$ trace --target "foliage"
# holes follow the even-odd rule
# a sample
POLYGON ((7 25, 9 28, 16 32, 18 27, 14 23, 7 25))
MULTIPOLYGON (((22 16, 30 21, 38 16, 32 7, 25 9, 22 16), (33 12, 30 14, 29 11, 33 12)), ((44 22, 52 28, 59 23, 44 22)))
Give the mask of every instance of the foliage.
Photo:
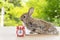
MULTIPOLYGON (((5 0, 0 0, 0 9, 3 7, 5 8, 4 21, 4 25, 7 26, 13 26, 22 25, 22 23, 20 19, 20 16, 26 12, 27 12, 30 7, 34 7, 34 13, 31 15, 35 18, 37 18, 45 20, 53 23, 59 26, 60 26, 60 0, 56 1, 58 0, 7 0, 3 1, 5 0)), ((2 10, 0 10, 0 11, 1 11, 2 10)))
POLYGON ((35 0, 36 1, 33 0, 29 0, 31 1, 27 2, 27 4, 30 8, 31 6, 35 8, 35 14, 34 12, 33 16, 39 18, 39 19, 43 19, 47 21, 51 22, 57 25, 60 25, 60 3, 59 5, 60 1, 60 0, 56 1, 58 0, 37 0, 39 1, 35 0), (36 14, 38 15, 35 15, 36 14))

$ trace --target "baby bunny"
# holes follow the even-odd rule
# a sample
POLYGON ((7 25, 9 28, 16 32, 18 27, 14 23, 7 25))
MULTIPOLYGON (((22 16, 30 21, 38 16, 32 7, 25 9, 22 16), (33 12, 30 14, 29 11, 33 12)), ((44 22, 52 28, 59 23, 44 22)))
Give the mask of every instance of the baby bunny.
POLYGON ((36 19, 31 17, 32 13, 33 13, 34 9, 35 8, 31 7, 28 12, 23 14, 20 19, 21 19, 21 20, 24 24, 31 32, 32 33, 45 34, 58 34, 58 32, 56 28, 54 27, 55 26, 50 23, 40 19, 36 19))

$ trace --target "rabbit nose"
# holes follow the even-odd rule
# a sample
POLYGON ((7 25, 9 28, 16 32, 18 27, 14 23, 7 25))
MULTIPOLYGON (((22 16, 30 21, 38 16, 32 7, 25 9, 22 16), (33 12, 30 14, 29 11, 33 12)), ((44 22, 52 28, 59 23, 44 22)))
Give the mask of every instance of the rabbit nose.
POLYGON ((23 19, 20 20, 23 21, 23 19))
POLYGON ((23 21, 21 18, 19 19, 22 21, 23 21))

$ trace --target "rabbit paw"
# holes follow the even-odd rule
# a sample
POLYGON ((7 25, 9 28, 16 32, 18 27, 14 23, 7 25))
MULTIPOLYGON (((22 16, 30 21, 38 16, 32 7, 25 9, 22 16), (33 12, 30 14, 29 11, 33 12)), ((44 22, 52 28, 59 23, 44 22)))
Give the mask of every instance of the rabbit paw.
POLYGON ((29 33, 32 34, 37 34, 35 31, 37 30, 35 29, 34 29, 29 33))

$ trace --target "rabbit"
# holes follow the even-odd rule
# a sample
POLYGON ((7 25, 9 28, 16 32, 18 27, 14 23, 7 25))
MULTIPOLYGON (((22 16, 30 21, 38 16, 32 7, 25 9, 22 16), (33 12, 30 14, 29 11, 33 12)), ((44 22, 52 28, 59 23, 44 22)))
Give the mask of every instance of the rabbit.
POLYGON ((33 14, 34 9, 35 8, 31 7, 28 12, 23 14, 20 18, 21 20, 27 28, 28 29, 32 32, 29 33, 34 34, 32 33, 43 34, 58 34, 58 31, 57 30, 52 23, 39 19, 31 17, 32 13, 33 14))

